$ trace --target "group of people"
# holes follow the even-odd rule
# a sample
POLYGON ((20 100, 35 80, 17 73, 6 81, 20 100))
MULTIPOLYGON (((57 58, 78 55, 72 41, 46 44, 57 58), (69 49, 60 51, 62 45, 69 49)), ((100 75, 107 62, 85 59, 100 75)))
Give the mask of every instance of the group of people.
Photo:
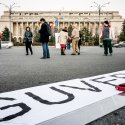
POLYGON ((59 41, 61 49, 61 55, 65 55, 65 51, 67 43, 69 44, 71 44, 67 42, 72 41, 72 47, 73 51, 71 55, 76 55, 76 54, 80 55, 80 49, 79 44, 80 46, 79 42, 80 44, 80 38, 79 31, 76 26, 77 25, 73 25, 73 28, 71 36, 68 36, 68 34, 67 27, 64 27, 60 33, 59 37, 59 41))
MULTIPOLYGON (((80 47, 81 39, 80 39, 81 37, 76 25, 73 25, 73 29, 70 37, 69 37, 67 29, 67 27, 65 27, 60 31, 59 40, 61 51, 61 55, 66 55, 65 52, 67 43, 69 40, 72 41, 72 50, 73 50, 71 55, 80 55, 80 47)), ((48 45, 50 33, 49 25, 44 18, 42 18, 40 19, 41 25, 41 27, 39 31, 40 35, 40 37, 39 41, 42 43, 43 55, 41 58, 42 59, 46 59, 50 58, 50 55, 48 45)), ((111 56, 112 54, 112 47, 111 43, 112 39, 112 33, 110 27, 110 25, 108 21, 104 21, 103 29, 102 30, 101 34, 101 38, 103 42, 104 48, 104 55, 107 56, 108 54, 108 49, 111 56)), ((26 55, 29 55, 28 50, 29 49, 31 53, 31 55, 33 55, 32 46, 31 48, 32 43, 32 39, 33 35, 30 29, 30 27, 26 27, 26 30, 24 34, 24 40, 26 48, 26 55)))
MULTIPOLYGON (((48 47, 49 37, 50 35, 48 31, 49 31, 49 25, 44 18, 41 18, 40 20, 41 24, 41 27, 39 31, 40 35, 39 43, 40 41, 42 43, 43 53, 43 57, 39 58, 41 59, 45 59, 50 58, 49 48, 48 47)), ((29 55, 28 48, 30 51, 31 55, 33 55, 32 46, 31 47, 32 43, 32 39, 33 35, 30 29, 30 27, 26 27, 26 30, 24 34, 24 41, 26 48, 26 55, 29 55)))

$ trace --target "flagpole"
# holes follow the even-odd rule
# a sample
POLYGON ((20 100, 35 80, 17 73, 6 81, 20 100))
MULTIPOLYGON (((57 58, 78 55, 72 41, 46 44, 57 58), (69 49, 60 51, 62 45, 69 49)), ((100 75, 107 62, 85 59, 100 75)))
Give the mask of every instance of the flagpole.
POLYGON ((59 30, 59 16, 58 18, 58 32, 59 30))

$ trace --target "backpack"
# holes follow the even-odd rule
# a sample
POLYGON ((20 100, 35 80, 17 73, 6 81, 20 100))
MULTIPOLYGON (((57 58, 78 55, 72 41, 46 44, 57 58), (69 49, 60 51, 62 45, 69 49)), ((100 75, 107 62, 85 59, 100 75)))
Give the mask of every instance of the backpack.
POLYGON ((110 37, 110 32, 109 27, 104 27, 103 32, 103 39, 105 39, 110 37))
POLYGON ((48 23, 44 23, 47 25, 47 36, 51 36, 52 34, 51 28, 49 24, 48 23))

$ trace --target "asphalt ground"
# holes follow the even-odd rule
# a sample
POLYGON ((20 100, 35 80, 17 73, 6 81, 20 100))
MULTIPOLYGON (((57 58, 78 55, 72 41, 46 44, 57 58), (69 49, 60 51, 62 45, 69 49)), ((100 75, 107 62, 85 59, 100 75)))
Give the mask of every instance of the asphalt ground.
MULTIPOLYGON (((1 49, 0 52, 0 93, 16 90, 35 86, 47 84, 56 82, 61 81, 69 80, 78 78, 82 78, 99 75, 118 71, 125 70, 125 48, 114 48, 113 51, 113 55, 111 56, 103 56, 103 48, 97 47, 81 47, 81 54, 79 55, 71 55, 72 51, 72 49, 70 50, 66 50, 66 55, 62 56, 60 55, 60 51, 59 49, 55 49, 55 47, 50 47, 50 52, 51 58, 49 59, 40 59, 41 56, 42 58, 42 51, 41 47, 33 47, 33 51, 34 53, 35 54, 26 56, 25 53, 25 47, 14 47, 10 49, 1 49)), ((88 125, 125 125, 125 107, 121 110, 123 111, 119 110, 108 115, 88 125), (122 111, 122 116, 121 114, 122 111)))

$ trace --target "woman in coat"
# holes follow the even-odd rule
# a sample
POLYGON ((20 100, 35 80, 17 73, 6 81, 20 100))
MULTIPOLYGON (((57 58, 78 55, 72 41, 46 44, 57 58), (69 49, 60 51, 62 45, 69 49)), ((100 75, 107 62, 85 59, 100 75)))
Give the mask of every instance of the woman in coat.
POLYGON ((65 55, 65 51, 67 42, 68 40, 68 36, 67 27, 65 27, 60 33, 59 37, 59 41, 61 48, 61 55, 65 55))
POLYGON ((33 35, 30 29, 30 27, 26 27, 26 30, 24 34, 24 41, 26 48, 26 55, 29 55, 28 48, 30 50, 31 54, 32 55, 33 55, 32 46, 31 48, 32 43, 32 39, 33 35))

